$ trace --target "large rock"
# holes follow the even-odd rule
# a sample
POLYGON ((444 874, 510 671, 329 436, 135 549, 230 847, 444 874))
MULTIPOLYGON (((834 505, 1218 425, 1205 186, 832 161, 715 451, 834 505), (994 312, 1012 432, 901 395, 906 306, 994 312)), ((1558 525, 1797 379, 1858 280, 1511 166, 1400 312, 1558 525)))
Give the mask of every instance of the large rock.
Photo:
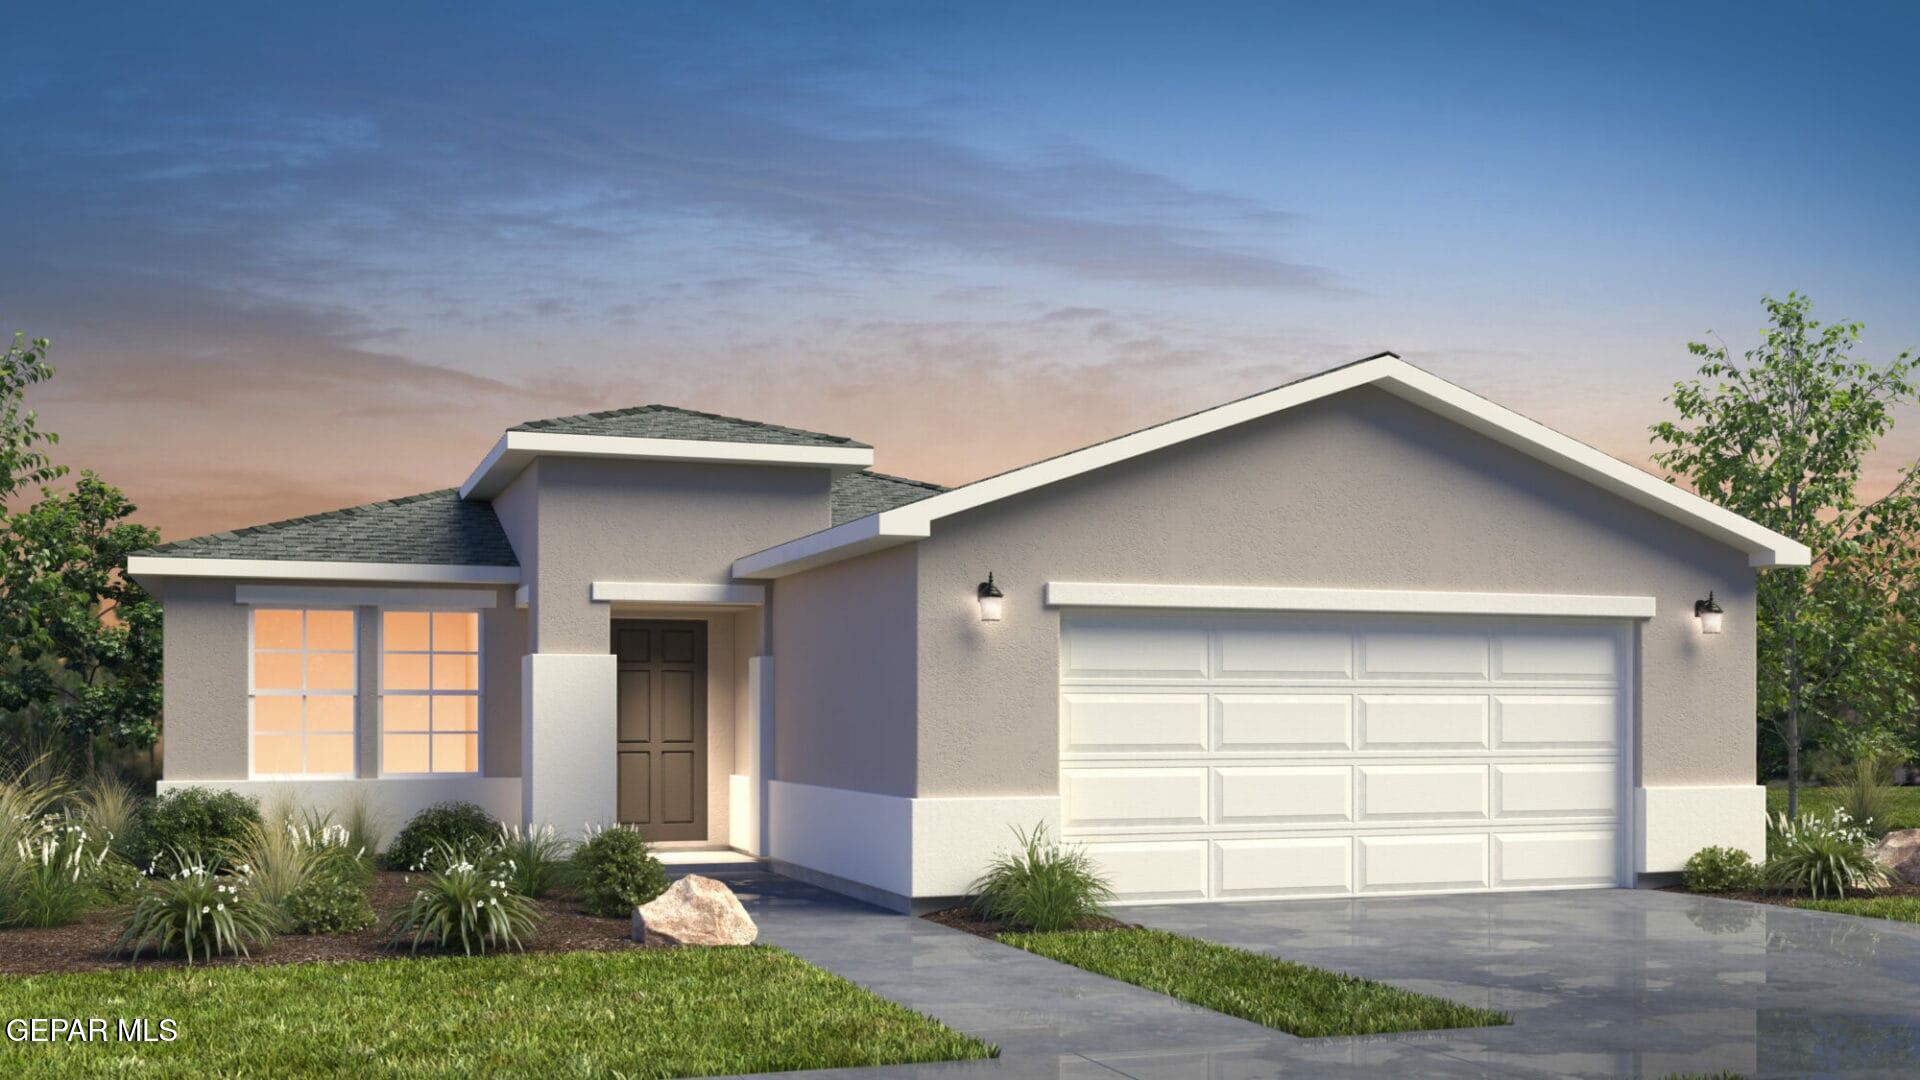
POLYGON ((748 945, 757 938, 757 927, 729 888, 720 881, 698 875, 688 875, 678 879, 656 899, 633 910, 631 939, 650 945, 748 945))
POLYGON ((1912 884, 1920 884, 1920 828, 1892 831, 1870 850, 1874 858, 1887 868, 1891 875, 1897 880, 1912 884))

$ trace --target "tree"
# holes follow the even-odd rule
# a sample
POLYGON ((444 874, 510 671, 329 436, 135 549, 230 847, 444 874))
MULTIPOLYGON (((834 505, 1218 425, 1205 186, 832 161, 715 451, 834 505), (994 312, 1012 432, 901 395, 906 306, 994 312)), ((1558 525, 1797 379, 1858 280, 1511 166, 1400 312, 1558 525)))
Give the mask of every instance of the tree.
POLYGON ((21 486, 48 483, 64 475, 67 469, 51 462, 44 448, 57 443, 57 435, 38 430, 36 413, 23 407, 26 388, 52 377, 53 370, 45 358, 51 343, 45 338, 28 340, 23 333, 16 332, 0 361, 0 514, 4 514, 6 503, 21 486))
POLYGON ((1906 722, 1915 708, 1911 658, 1920 569, 1915 543, 1920 514, 1920 484, 1913 466, 1903 470, 1891 491, 1873 501, 1861 502, 1858 490, 1865 458, 1892 427, 1895 408, 1916 400, 1911 352, 1880 366, 1852 358, 1861 323, 1821 324, 1811 319, 1812 301, 1794 292, 1784 300, 1764 299, 1770 322, 1764 344, 1732 362, 1724 345, 1688 344, 1702 362, 1696 379, 1677 383, 1669 398, 1680 419, 1653 424, 1654 462, 1704 497, 1810 547, 1812 566, 1766 570, 1758 581, 1758 721, 1784 743, 1790 814, 1797 816, 1803 752, 1815 727, 1873 727, 1906 722))
POLYGON ((127 554, 158 542, 154 530, 128 522, 135 508, 124 495, 89 471, 65 494, 42 487, 40 500, 20 513, 8 508, 23 487, 53 483, 68 472, 48 456, 58 436, 39 429, 36 414, 24 404, 27 389, 52 377, 47 340, 16 335, 0 360, 0 711, 36 718, 51 725, 92 764, 94 739, 102 735, 130 747, 150 746, 158 736, 161 648, 159 607, 147 593, 124 575, 127 554))
POLYGON ((160 607, 147 592, 124 575, 127 555, 157 543, 156 531, 127 521, 136 508, 122 493, 86 471, 69 494, 48 492, 30 509, 9 519, 0 539, 0 634, 11 646, 0 662, 0 710, 23 711, 32 708, 91 763, 94 739, 102 735, 121 745, 146 748, 158 738, 161 664, 160 607))

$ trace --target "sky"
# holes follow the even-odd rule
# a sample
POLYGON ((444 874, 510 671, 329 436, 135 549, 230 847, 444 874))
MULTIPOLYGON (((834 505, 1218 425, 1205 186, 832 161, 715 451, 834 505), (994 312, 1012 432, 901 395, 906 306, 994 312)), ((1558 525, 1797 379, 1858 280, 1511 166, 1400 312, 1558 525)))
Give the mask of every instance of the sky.
MULTIPOLYGON (((1757 342, 1764 295, 1811 294, 1821 317, 1865 322, 1861 356, 1883 360, 1920 343, 1920 100, 1910 78, 1920 13, 1913 5, 1211 4, 416 4, 39 4, 7 12, 9 60, 0 70, 0 329, 53 338, 57 377, 31 396, 66 462, 122 486, 169 539, 459 484, 507 425, 530 419, 655 401, 849 435, 875 445, 878 469, 957 484, 1385 349, 1643 467, 1666 391, 1695 368, 1687 341, 1757 342)), ((1876 485, 1920 453, 1920 416, 1909 416, 1872 462, 1876 485)))

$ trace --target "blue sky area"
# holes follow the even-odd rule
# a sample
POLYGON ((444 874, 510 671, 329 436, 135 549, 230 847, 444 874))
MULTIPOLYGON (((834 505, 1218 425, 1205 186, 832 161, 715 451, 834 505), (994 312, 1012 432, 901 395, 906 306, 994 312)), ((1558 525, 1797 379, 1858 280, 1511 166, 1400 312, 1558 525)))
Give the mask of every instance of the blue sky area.
MULTIPOLYGON (((457 483, 507 422, 657 400, 850 434, 876 444, 882 469, 956 483, 1385 348, 1637 463, 1666 388, 1693 367, 1683 345, 1714 331, 1738 350, 1756 340, 1763 293, 1810 292, 1825 316, 1866 321, 1869 357, 1920 347, 1920 101, 1910 75, 1920 24, 1915 5, 1193 4, 383 5, 38 5, 9 13, 9 62, 0 72, 0 325, 54 337, 61 373, 39 401, 71 464, 99 468, 173 537, 457 483)), ((1920 449, 1917 417, 1876 462, 1881 479, 1920 449)))

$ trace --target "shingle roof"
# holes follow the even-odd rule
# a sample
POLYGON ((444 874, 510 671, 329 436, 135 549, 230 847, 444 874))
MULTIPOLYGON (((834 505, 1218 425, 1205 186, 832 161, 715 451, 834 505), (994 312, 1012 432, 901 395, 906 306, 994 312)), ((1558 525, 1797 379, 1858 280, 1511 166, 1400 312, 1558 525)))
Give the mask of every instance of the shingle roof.
POLYGON ((518 561, 490 503, 462 501, 455 489, 443 489, 262 525, 166 543, 138 554, 191 558, 284 560, 482 566, 518 566, 518 561))
POLYGON ((832 524, 838 525, 850 520, 905 505, 947 490, 938 485, 871 471, 844 474, 834 480, 831 492, 832 524))
POLYGON ((844 437, 657 404, 639 406, 525 422, 507 430, 568 434, 806 446, 870 448, 867 444, 844 437))

